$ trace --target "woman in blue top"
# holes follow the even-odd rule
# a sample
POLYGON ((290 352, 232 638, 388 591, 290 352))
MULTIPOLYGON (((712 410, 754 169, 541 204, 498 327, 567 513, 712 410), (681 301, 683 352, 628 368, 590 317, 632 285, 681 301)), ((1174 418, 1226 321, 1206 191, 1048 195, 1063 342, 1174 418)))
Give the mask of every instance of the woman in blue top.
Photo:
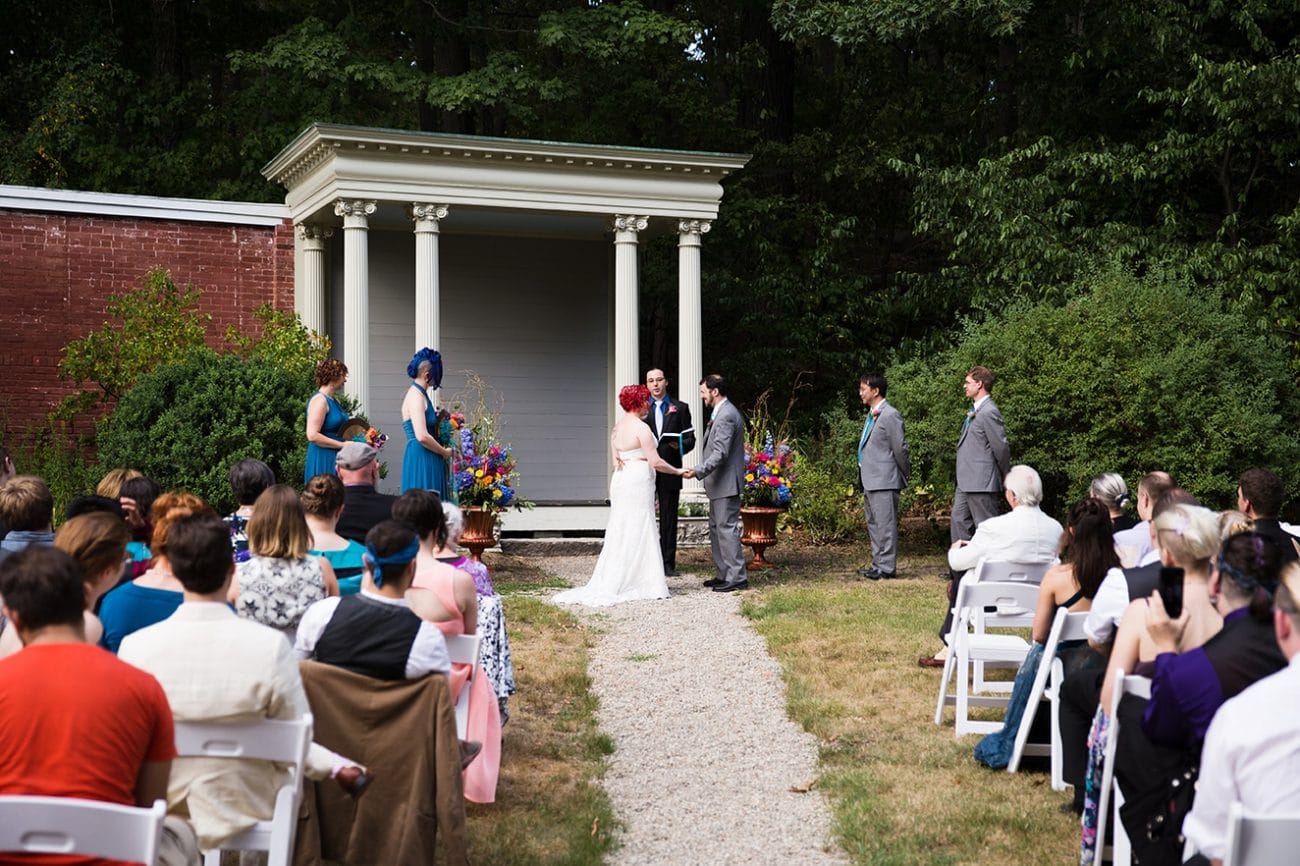
POLYGON ((452 450, 437 438, 439 422, 438 413, 428 392, 440 386, 443 371, 441 357, 437 351, 425 347, 415 354, 407 368, 412 383, 403 400, 401 411, 407 442, 403 457, 403 465, 400 489, 403 493, 412 489, 434 490, 443 500, 447 498, 449 462, 452 450))
POLYGON ((309 555, 323 557, 333 567, 340 595, 356 594, 360 588, 364 566, 365 547, 357 542, 337 535, 336 527, 344 506, 344 486, 339 478, 332 474, 321 474, 308 481, 301 497, 307 523, 312 539, 309 555))
POLYGON ((342 446, 340 431, 349 416, 333 395, 345 384, 348 374, 346 366, 336 359, 330 358, 319 363, 314 376, 319 389, 307 403, 305 433, 308 443, 304 474, 304 483, 317 474, 335 474, 335 454, 342 446))

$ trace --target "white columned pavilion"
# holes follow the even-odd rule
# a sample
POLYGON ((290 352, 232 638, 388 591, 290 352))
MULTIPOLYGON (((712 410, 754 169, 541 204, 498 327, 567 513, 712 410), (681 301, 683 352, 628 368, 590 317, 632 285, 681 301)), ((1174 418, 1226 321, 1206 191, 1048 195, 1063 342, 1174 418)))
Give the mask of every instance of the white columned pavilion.
MULTIPOLYGON (((673 358, 642 358, 639 346, 641 241, 675 232, 678 244, 678 370, 668 370, 676 396, 690 404, 699 434, 705 425, 696 385, 705 371, 702 355, 701 240, 719 214, 724 179, 747 164, 748 155, 496 138, 317 124, 305 130, 262 170, 267 178, 284 186, 297 250, 296 306, 308 326, 330 337, 350 373, 347 388, 369 420, 395 440, 383 454, 391 473, 380 489, 394 488, 401 469, 400 403, 410 354, 425 344, 443 353, 445 374, 440 400, 472 413, 465 390, 470 379, 482 380, 494 394, 499 432, 512 447, 520 470, 519 494, 539 504, 533 511, 506 515, 506 530, 587 530, 604 528, 609 472, 608 429, 619 411, 611 388, 642 380, 649 363, 671 366, 673 358)), ((702 492, 699 482, 687 482, 685 495, 702 492)), ((726 368, 726 359, 709 359, 710 367, 726 368)))

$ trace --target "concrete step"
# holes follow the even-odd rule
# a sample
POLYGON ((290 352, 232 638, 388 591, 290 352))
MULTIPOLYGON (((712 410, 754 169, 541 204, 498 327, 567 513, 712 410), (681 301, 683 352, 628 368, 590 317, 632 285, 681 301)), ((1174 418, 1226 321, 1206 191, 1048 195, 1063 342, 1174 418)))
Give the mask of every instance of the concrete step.
POLYGON ((562 556, 599 555, 603 542, 603 537, 580 536, 582 537, 522 537, 501 539, 500 544, 502 552, 506 554, 524 556, 562 556))

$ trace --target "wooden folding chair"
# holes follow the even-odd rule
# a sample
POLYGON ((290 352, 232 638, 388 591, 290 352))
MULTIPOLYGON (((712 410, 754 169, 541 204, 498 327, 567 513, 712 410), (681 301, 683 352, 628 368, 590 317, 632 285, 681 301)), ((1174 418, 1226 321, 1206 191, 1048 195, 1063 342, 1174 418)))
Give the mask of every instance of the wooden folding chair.
POLYGON ((71 797, 0 795, 0 852, 16 853, 77 854, 153 865, 157 856, 166 810, 166 802, 158 799, 149 809, 71 797))
POLYGON ((295 720, 264 720, 243 724, 222 724, 176 721, 175 735, 178 757, 195 757, 273 761, 288 765, 291 774, 277 792, 273 815, 270 821, 260 821, 254 826, 222 843, 221 848, 205 851, 205 866, 220 866, 221 850, 264 850, 268 852, 268 866, 288 866, 292 859, 299 803, 302 795, 303 767, 312 738, 313 722, 311 712, 295 720))
POLYGON ((959 736, 971 733, 988 733, 1001 728, 1001 722, 970 720, 969 711, 970 706, 1007 706, 1008 695, 971 695, 972 668, 975 662, 1000 662, 1015 665, 1022 663, 1030 644, 1019 636, 975 631, 975 611, 988 606, 1003 608, 1033 608, 1037 601, 1038 587, 1028 583, 985 583, 961 581, 954 610, 954 627, 950 637, 950 650, 941 680, 935 714, 935 724, 941 724, 944 705, 956 703, 955 734, 959 736), (956 696, 949 695, 949 682, 956 676, 956 696))
POLYGON ((1088 616, 1086 612, 1072 613, 1061 607, 1056 613, 1019 727, 1007 772, 1016 773, 1022 755, 1050 755, 1053 780, 1061 775, 1061 747, 1058 725, 1059 715, 1059 685, 1063 675, 1063 667, 1056 654, 1062 642, 1086 639, 1083 626, 1088 616), (1051 702, 1051 736, 1049 744, 1029 744, 1027 740, 1040 703, 1045 698, 1051 702))

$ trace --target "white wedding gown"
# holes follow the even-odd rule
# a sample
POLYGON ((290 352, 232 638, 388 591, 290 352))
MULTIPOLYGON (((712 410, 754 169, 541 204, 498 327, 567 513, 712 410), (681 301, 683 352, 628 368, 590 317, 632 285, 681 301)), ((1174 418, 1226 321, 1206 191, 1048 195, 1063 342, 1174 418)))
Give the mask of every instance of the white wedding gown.
POLYGON ((655 475, 640 449, 618 452, 624 467, 614 472, 610 485, 610 513, 601 553, 592 577, 586 585, 555 595, 554 602, 600 607, 631 600, 667 598, 670 594, 665 577, 654 513, 655 475))

